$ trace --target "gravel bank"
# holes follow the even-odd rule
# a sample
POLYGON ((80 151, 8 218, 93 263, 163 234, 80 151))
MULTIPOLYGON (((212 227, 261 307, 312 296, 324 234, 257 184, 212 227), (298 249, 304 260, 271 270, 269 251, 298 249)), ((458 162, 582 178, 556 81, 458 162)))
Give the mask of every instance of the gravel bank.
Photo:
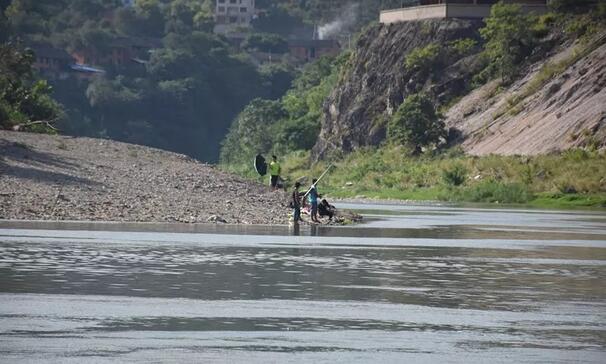
POLYGON ((288 220, 287 196, 282 192, 273 192, 267 187, 223 172, 213 166, 201 163, 186 156, 146 147, 99 139, 80 138, 0 131, 0 219, 8 219, 147 222, 181 222, 194 223, 221 222, 239 224, 286 224, 288 220))

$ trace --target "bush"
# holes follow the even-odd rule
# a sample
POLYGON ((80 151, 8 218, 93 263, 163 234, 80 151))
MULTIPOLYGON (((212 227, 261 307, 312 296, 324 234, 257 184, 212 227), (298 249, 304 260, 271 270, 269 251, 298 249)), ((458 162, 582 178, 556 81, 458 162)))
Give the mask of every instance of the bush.
POLYGON ((435 66, 437 62, 440 57, 441 51, 441 46, 435 43, 431 43, 425 47, 417 48, 413 50, 406 56, 405 61, 405 66, 407 70, 414 71, 425 72, 431 70, 435 66))
POLYGON ((457 56, 462 57, 471 54, 474 49, 477 45, 477 41, 473 39, 469 38, 463 38, 465 39, 459 39, 451 42, 450 47, 456 52, 457 56))
POLYGON ((467 176, 467 170, 460 164, 456 164, 450 169, 444 170, 442 174, 442 178, 445 183, 450 186, 458 186, 462 185, 465 181, 467 176))
POLYGON ((518 65, 530 54, 536 41, 534 34, 528 30, 533 28, 534 18, 523 14, 519 5, 511 4, 504 4, 500 2, 492 6, 490 16, 486 20, 486 26, 480 30, 482 37, 486 40, 485 53, 490 62, 488 68, 501 77, 506 79, 510 79, 516 75, 518 65))
POLYGON ((446 136, 445 125, 441 118, 436 112, 434 105, 431 99, 424 94, 414 94, 407 97, 387 124, 387 136, 390 141, 410 147, 416 153, 421 152, 421 148, 433 144, 438 145, 446 136))
POLYGON ((51 97, 52 89, 46 80, 35 80, 32 66, 36 55, 31 50, 24 50, 18 45, 7 43, 0 45, 0 129, 10 129, 16 126, 25 131, 45 133, 55 133, 56 131, 51 125, 63 116, 62 107, 51 97))

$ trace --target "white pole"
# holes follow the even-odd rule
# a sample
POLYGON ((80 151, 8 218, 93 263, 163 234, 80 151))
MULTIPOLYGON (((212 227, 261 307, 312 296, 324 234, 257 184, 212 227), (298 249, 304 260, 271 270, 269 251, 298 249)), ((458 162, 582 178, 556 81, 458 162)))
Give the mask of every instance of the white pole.
POLYGON ((317 185, 320 181, 328 172, 333 166, 333 164, 330 164, 329 166, 324 172, 317 180, 308 190, 303 197, 303 199, 310 193, 311 189, 317 185))

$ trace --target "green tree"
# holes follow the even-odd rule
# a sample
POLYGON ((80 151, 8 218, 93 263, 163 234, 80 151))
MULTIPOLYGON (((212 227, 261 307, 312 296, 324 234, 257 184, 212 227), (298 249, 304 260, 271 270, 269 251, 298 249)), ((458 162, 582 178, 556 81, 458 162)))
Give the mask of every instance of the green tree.
POLYGON ((433 102, 426 94, 414 94, 407 97, 387 124, 387 133, 388 139, 392 142, 404 145, 410 148, 416 153, 420 153, 423 147, 434 144, 435 145, 439 144, 441 140, 446 138, 446 134, 445 125, 441 118, 436 112, 433 102))
POLYGON ((291 65, 285 64, 267 64, 261 66, 259 70, 263 80, 263 88, 266 90, 268 98, 273 100, 278 99, 284 95, 290 88, 296 75, 296 71, 291 65))
POLYGON ((229 164, 237 164, 246 163, 254 158, 256 154, 271 151, 273 142, 272 126, 287 115, 286 114, 279 101, 256 99, 249 103, 243 111, 238 115, 224 141, 220 159, 222 163, 229 164))
POLYGON ((493 74, 497 74, 507 81, 516 75, 517 67, 530 53, 536 40, 531 30, 534 22, 532 17, 523 14, 519 5, 513 4, 505 4, 500 2, 492 6, 490 15, 486 20, 486 26, 480 30, 482 37, 486 40, 485 49, 485 53, 490 62, 489 67, 493 74))
POLYGON ((52 89, 45 80, 35 80, 32 69, 34 57, 33 51, 22 50, 18 47, 10 44, 1 44, 0 49, 0 127, 7 129, 19 126, 21 130, 44 132, 53 132, 52 124, 59 118, 62 112, 60 106, 50 96, 52 89))

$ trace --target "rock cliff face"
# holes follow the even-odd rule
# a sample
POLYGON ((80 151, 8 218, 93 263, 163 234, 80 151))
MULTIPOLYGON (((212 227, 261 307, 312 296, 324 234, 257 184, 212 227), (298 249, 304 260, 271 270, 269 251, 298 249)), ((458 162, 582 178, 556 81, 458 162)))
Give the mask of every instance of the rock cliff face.
POLYGON ((529 67, 524 77, 511 85, 504 88, 493 82, 474 90, 469 89, 473 75, 481 70, 477 49, 465 58, 453 58, 442 60, 442 68, 423 74, 407 70, 403 62, 412 50, 433 43, 444 45, 453 40, 465 38, 479 39, 478 30, 484 25, 479 21, 461 20, 433 20, 374 26, 360 37, 340 82, 325 104, 321 133, 312 153, 315 159, 325 158, 334 151, 348 152, 367 145, 377 145, 385 139, 385 124, 407 95, 421 91, 426 92, 435 100, 438 107, 450 106, 445 114, 447 126, 459 134, 458 141, 468 153, 480 155, 493 153, 504 154, 538 154, 591 144, 602 148, 606 143, 606 48, 604 37, 595 36, 593 50, 573 62, 563 62, 573 58, 580 47, 578 43, 555 39, 556 45, 548 57, 529 67), (565 71, 537 85, 541 70, 547 64, 566 64, 565 71), (524 92, 533 87, 533 92, 524 92), (514 97, 520 99, 512 103, 514 97))
POLYGON ((326 102, 320 137, 313 150, 314 158, 319 159, 336 149, 349 152, 363 146, 379 144, 385 137, 385 120, 394 113, 407 95, 421 91, 426 91, 439 101, 447 101, 464 91, 464 86, 475 70, 473 57, 465 59, 444 59, 442 63, 454 63, 441 72, 438 79, 431 79, 424 75, 406 69, 404 62, 407 55, 413 50, 433 43, 444 44, 457 39, 470 38, 479 39, 478 29, 482 26, 482 22, 467 20, 430 20, 423 21, 374 26, 362 35, 358 41, 340 83, 326 102))

